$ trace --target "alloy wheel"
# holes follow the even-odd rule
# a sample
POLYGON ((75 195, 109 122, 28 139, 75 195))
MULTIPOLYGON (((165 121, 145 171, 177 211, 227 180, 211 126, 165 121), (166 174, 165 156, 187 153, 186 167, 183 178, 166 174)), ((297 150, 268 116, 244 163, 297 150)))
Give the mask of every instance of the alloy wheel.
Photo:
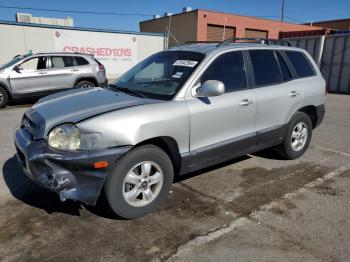
POLYGON ((126 202, 131 205, 136 207, 140 207, 145 206, 151 203, 158 195, 162 188, 164 177, 163 172, 159 165, 154 162, 150 161, 144 161, 134 166, 127 174, 124 180, 123 185, 123 196, 126 202))
POLYGON ((292 149, 295 151, 299 151, 303 149, 307 141, 308 135, 308 129, 307 125, 303 122, 298 122, 293 129, 292 133, 291 142, 292 149))

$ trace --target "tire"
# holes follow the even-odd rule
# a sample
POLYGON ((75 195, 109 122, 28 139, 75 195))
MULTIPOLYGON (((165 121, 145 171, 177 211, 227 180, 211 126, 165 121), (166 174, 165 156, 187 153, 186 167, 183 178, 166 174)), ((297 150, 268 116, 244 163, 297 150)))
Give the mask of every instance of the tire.
POLYGON ((298 158, 304 154, 308 147, 310 143, 312 135, 312 128, 313 130, 312 123, 310 117, 306 114, 302 112, 297 112, 292 118, 289 123, 285 134, 282 142, 277 148, 277 152, 285 159, 291 160, 298 158))
POLYGON ((9 98, 8 93, 4 88, 0 86, 0 108, 2 108, 6 107, 9 98))
POLYGON ((132 150, 124 156, 114 165, 107 178, 105 183, 104 190, 107 202, 113 212, 121 218, 130 219, 141 217, 156 210, 166 198, 173 182, 174 172, 172 163, 168 155, 161 149, 153 145, 145 145, 132 150), (141 175, 149 173, 147 180, 141 175), (154 194, 149 194, 150 190, 154 194), (156 175, 157 171, 160 174, 156 175), (151 185, 152 182, 156 184, 151 185))
POLYGON ((75 87, 78 88, 84 88, 95 87, 95 84, 93 82, 85 80, 78 82, 75 87))

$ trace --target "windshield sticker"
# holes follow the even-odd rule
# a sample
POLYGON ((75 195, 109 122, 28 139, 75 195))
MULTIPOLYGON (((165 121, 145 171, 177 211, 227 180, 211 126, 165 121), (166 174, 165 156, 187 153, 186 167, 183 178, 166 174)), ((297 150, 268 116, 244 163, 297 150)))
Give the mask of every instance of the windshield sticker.
POLYGON ((193 67, 198 63, 198 61, 184 60, 178 60, 172 65, 177 66, 193 67))
POLYGON ((181 78, 181 77, 183 74, 183 72, 177 72, 173 75, 171 76, 174 78, 181 78))

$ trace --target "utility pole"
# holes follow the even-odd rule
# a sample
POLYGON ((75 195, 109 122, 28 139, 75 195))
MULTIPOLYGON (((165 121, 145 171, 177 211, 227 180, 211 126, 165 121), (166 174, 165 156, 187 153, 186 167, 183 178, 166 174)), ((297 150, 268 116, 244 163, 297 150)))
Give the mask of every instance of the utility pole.
POLYGON ((282 4, 281 17, 281 22, 285 21, 284 20, 284 0, 282 0, 282 4))

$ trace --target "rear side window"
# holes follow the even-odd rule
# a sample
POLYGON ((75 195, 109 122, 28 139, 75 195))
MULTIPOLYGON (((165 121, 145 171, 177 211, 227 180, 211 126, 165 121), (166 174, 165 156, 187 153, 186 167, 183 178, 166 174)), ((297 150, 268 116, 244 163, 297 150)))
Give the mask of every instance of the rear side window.
POLYGON ((89 64, 87 60, 81 57, 65 56, 55 56, 51 57, 52 68, 61 68, 77 66, 85 65, 89 64))
POLYGON ((208 80, 217 80, 223 82, 225 86, 225 92, 227 93, 245 89, 246 85, 246 81, 244 68, 244 64, 242 52, 238 51, 230 52, 223 54, 216 58, 203 74, 201 78, 201 84, 208 80))
POLYGON ((65 56, 54 56, 50 58, 52 59, 51 60, 52 68, 61 68, 74 66, 74 61, 73 57, 65 56))
POLYGON ((285 53, 292 64, 298 77, 306 77, 313 76, 316 74, 315 73, 310 63, 307 59, 305 55, 303 53, 295 51, 285 51, 285 53))
POLYGON ((89 63, 85 58, 81 57, 77 57, 79 56, 75 57, 75 63, 76 61, 75 65, 80 66, 84 65, 88 65, 89 63))
POLYGON ((260 86, 276 84, 282 82, 282 78, 278 63, 274 54, 274 50, 250 50, 249 52, 251 60, 254 73, 255 81, 256 86, 260 86))
POLYGON ((288 81, 292 79, 293 78, 286 63, 280 53, 276 52, 277 57, 280 67, 283 79, 283 81, 288 81))

